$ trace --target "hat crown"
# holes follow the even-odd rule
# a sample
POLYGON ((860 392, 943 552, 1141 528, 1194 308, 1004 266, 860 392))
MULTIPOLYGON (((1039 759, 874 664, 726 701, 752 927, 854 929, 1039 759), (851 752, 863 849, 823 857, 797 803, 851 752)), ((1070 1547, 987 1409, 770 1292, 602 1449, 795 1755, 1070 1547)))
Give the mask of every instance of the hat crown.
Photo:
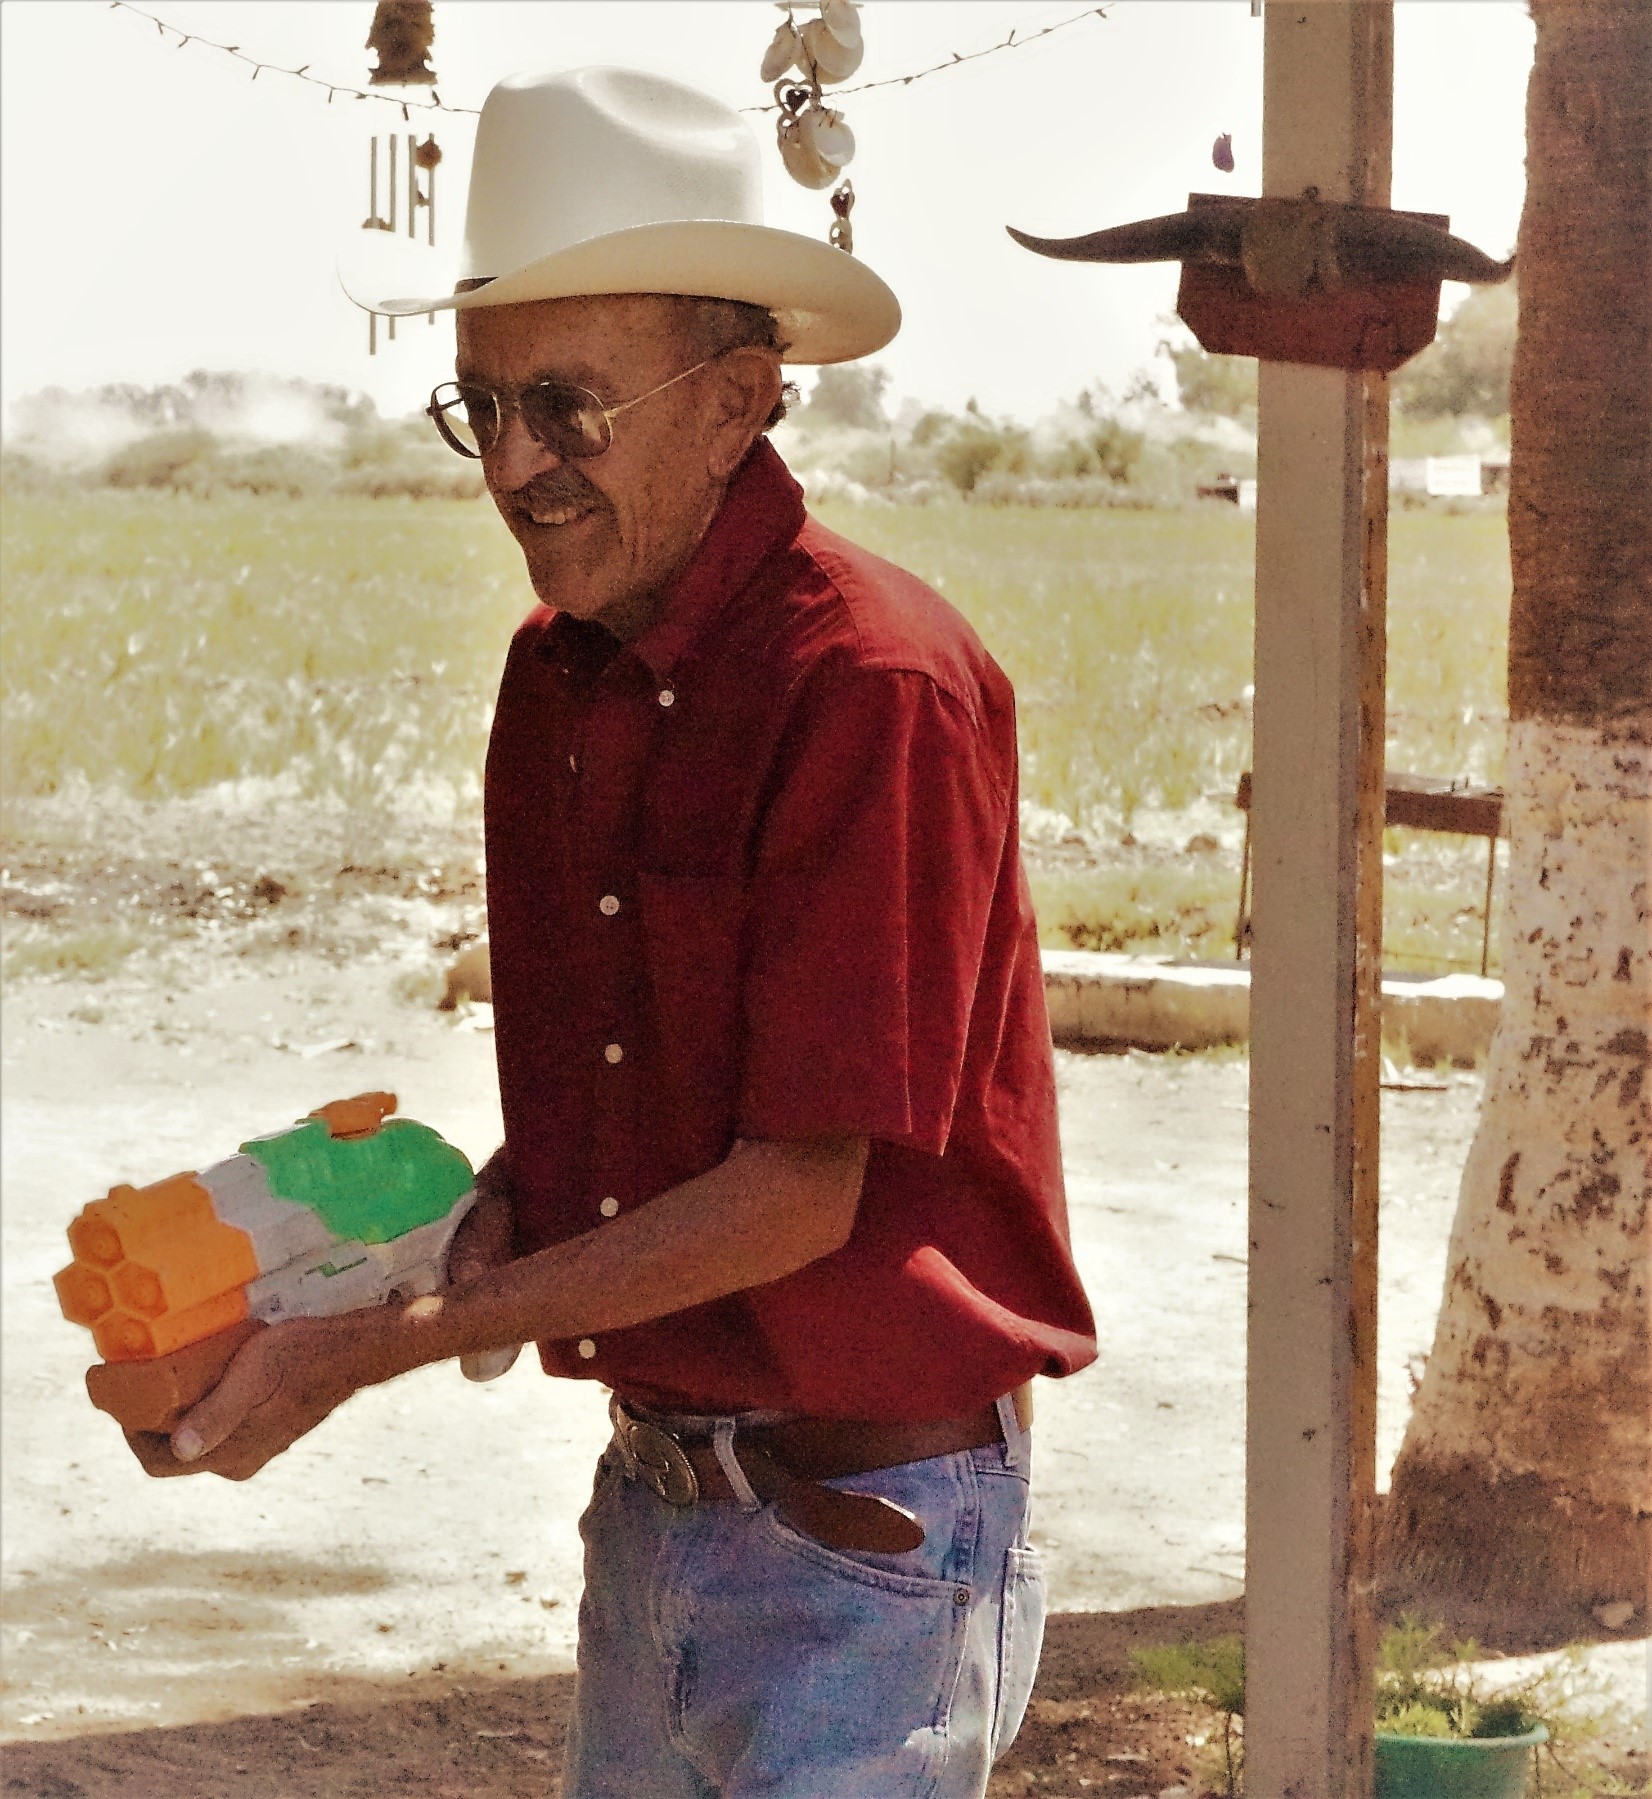
POLYGON ((500 81, 487 97, 477 126, 460 273, 467 278, 493 278, 579 243, 629 228, 681 221, 717 221, 762 225, 761 159, 755 136, 738 113, 713 97, 668 77, 631 69, 595 66, 549 74, 522 74, 500 81))

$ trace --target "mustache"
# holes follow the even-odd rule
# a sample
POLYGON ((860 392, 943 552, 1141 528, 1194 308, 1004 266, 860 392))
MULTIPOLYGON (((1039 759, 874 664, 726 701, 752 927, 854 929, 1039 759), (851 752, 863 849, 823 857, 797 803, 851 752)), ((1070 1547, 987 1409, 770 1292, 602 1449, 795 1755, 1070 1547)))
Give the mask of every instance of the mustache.
POLYGON ((564 465, 556 469, 544 471, 511 492, 508 497, 511 503, 525 510, 550 509, 569 504, 606 504, 604 497, 592 483, 575 470, 564 465))

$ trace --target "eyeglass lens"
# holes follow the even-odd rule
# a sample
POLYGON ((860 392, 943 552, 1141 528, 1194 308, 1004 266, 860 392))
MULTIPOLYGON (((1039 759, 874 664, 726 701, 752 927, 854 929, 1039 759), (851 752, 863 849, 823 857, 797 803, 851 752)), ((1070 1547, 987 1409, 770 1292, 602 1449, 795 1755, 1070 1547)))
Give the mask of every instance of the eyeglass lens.
MULTIPOLYGON (((598 455, 608 447, 612 435, 598 397, 581 388, 557 383, 540 383, 523 390, 515 401, 529 432, 536 441, 560 455, 577 458, 598 455)), ((437 390, 434 412, 439 426, 454 448, 473 456, 490 454, 500 436, 502 412, 498 398, 491 389, 450 382, 437 390)))

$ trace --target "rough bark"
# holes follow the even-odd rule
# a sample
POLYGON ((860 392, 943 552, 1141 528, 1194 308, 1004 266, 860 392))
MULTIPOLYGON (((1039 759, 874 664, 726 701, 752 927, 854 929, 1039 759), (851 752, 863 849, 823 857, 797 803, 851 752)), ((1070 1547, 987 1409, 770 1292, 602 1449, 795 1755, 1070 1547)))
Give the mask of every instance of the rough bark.
POLYGON ((1508 528, 1516 597, 1510 622, 1509 693, 1511 719, 1534 717, 1645 733, 1652 705, 1652 7, 1647 0, 1534 0, 1538 43, 1527 103, 1527 191, 1519 238, 1519 314, 1511 396, 1512 457, 1508 528))
POLYGON ((1537 50, 1528 102, 1528 189, 1520 236, 1520 315, 1512 399, 1510 745, 1506 786, 1511 825, 1502 1018, 1491 1054, 1484 1107, 1462 1181, 1438 1332, 1392 1481, 1378 1555, 1385 1606, 1420 1608, 1512 1645, 1590 1634, 1646 1634, 1652 1597, 1652 1351, 1648 1313, 1649 1193, 1652 1189, 1652 380, 1652 0, 1535 0, 1537 50))

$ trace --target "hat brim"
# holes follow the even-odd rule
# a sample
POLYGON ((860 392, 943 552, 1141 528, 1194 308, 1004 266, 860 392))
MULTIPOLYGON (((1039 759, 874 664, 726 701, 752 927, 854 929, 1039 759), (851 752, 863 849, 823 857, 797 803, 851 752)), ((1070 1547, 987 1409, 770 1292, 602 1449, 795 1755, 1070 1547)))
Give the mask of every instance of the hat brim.
POLYGON ((653 293, 737 300, 765 307, 774 313, 788 346, 783 357, 788 363, 821 364, 849 361, 875 352, 893 339, 902 321, 898 299, 882 280, 851 255, 812 238, 775 228, 716 220, 652 223, 590 238, 504 274, 469 292, 427 297, 368 298, 346 285, 352 301, 367 310, 392 317, 608 293, 653 293))

